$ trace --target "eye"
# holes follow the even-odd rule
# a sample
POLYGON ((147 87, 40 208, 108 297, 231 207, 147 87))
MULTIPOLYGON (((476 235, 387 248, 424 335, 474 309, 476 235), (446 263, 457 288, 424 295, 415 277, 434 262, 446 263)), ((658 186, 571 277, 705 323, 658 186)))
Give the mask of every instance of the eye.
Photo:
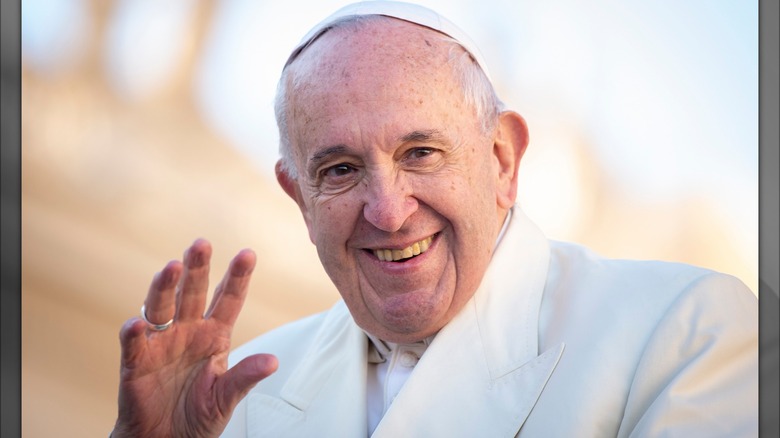
POLYGON ((318 190, 323 193, 335 194, 347 189, 355 184, 359 180, 360 174, 360 168, 348 163, 340 163, 323 168, 319 173, 317 182, 318 190))
POLYGON ((434 148, 422 147, 417 147, 419 148, 414 148, 409 151, 407 157, 411 159, 419 159, 424 158, 430 155, 434 152, 434 148))
POLYGON ((341 163, 336 165, 328 167, 322 171, 322 176, 328 178, 336 178, 343 177, 348 175, 356 170, 353 166, 345 163, 341 163))

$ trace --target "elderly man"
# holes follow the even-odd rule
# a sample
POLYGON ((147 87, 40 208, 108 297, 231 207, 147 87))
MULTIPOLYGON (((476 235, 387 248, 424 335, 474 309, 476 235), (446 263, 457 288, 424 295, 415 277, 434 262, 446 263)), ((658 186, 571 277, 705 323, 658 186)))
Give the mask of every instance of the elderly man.
POLYGON ((229 354, 231 329, 243 303, 255 257, 249 249, 237 254, 206 311, 209 243, 196 240, 181 262, 171 262, 154 278, 140 318, 130 319, 123 328, 119 415, 113 436, 302 436, 451 437, 754 436, 757 432, 757 307, 754 295, 735 278, 698 268, 666 263, 604 260, 576 245, 548 242, 515 204, 518 167, 529 140, 523 117, 501 108, 475 46, 457 28, 430 10, 407 4, 377 1, 348 6, 316 27, 291 55, 280 80, 277 108, 282 157, 277 166, 278 182, 299 207, 323 265, 344 299, 330 310, 272 331, 229 354))

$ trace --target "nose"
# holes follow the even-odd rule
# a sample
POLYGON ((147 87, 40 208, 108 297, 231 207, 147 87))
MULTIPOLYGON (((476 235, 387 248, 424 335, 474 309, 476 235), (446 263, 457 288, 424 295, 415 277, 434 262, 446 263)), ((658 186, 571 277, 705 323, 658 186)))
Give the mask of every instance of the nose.
POLYGON ((387 175, 385 176, 375 176, 367 182, 368 188, 363 209, 364 218, 375 227, 386 232, 395 232, 399 230, 410 216, 418 209, 418 201, 413 197, 411 187, 402 175, 387 175))

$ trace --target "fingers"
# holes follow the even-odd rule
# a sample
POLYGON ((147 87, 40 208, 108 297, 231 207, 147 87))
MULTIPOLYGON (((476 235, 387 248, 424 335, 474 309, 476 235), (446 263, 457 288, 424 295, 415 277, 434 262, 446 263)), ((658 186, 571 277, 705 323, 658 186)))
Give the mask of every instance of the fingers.
POLYGON ((219 390, 216 394, 218 398, 218 404, 224 408, 230 413, 239 402, 258 382, 272 374, 278 369, 278 361, 275 356, 268 354, 256 354, 245 358, 231 368, 220 377, 217 385, 219 390))
POLYGON ((208 289, 209 264, 212 250, 209 242, 198 238, 184 254, 184 270, 180 284, 180 289, 177 298, 176 321, 181 322, 197 320, 203 317, 208 289))
POLYGON ((143 350, 143 346, 147 340, 144 335, 146 327, 146 323, 142 319, 135 317, 125 322, 120 332, 121 358, 121 367, 126 368, 131 367, 139 353, 143 350))
POLYGON ((171 261, 166 265, 164 269, 155 275, 144 302, 144 306, 147 320, 154 324, 163 324, 172 319, 175 312, 175 287, 178 282, 182 272, 182 267, 180 262, 176 261, 171 261))
MULTIPOLYGON (((204 311, 208 290, 210 261, 212 250, 210 242, 199 238, 186 251, 182 262, 172 261, 161 271, 155 275, 144 303, 147 320, 154 324, 164 324, 173 318, 178 322, 199 320, 204 317, 204 311)), ((232 261, 225 276, 216 291, 210 307, 205 317, 212 317, 218 321, 232 326, 237 318, 242 306, 246 295, 250 277, 256 262, 256 257, 253 251, 247 249, 240 252, 232 261)))
POLYGON ((210 307, 205 316, 207 318, 212 318, 222 323, 232 326, 235 322, 241 310, 247 294, 249 282, 256 263, 256 255, 252 250, 246 249, 238 253, 231 262, 227 272, 218 287, 216 291, 210 307))

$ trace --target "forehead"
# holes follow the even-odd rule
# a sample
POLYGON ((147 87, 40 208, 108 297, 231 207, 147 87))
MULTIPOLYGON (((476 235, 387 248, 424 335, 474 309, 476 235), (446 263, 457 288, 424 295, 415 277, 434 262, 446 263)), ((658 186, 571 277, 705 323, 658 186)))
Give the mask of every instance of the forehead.
POLYGON ((369 110, 381 112, 383 103, 393 102, 397 111, 399 105, 429 107, 446 101, 449 107, 460 104, 462 91, 452 71, 452 57, 465 54, 462 48, 434 30, 400 20, 383 17, 374 17, 370 20, 347 24, 329 31, 313 42, 289 68, 287 80, 288 96, 288 119, 299 131, 313 119, 336 115, 347 106, 354 112, 369 110))
POLYGON ((383 16, 365 16, 351 18, 338 23, 310 44, 293 64, 297 64, 298 75, 308 73, 316 77, 323 76, 347 65, 358 68, 376 64, 384 59, 399 61, 413 65, 426 61, 446 62, 451 42, 445 41, 444 35, 435 30, 402 20, 383 16))

